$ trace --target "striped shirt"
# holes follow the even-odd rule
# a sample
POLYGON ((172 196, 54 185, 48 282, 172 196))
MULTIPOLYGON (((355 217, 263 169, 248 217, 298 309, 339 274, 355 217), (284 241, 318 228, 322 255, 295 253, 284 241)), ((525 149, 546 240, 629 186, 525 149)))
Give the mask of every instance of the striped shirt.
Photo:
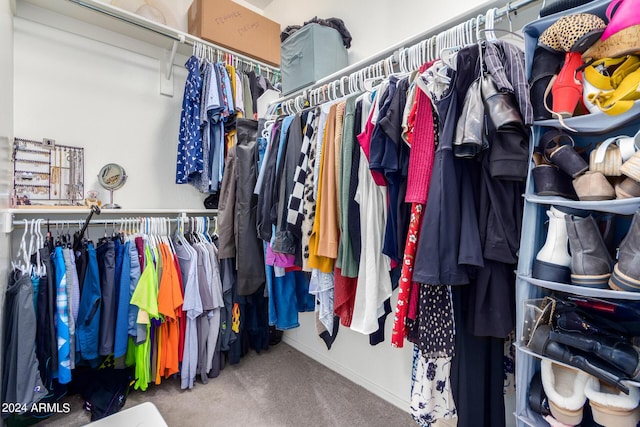
POLYGON ((501 91, 506 91, 514 93, 525 125, 533 125, 533 110, 530 98, 529 85, 525 73, 524 53, 521 49, 514 45, 505 41, 499 40, 494 41, 489 41, 485 42, 484 60, 488 71, 492 76, 496 84, 501 91))

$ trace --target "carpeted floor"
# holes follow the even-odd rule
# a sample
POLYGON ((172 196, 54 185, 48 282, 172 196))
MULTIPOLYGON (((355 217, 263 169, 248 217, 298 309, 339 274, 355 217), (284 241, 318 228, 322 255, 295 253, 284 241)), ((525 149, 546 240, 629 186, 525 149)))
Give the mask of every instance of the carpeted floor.
MULTIPOLYGON (((191 391, 181 391, 178 379, 169 380, 158 386, 152 386, 145 392, 134 391, 129 396, 125 408, 147 401, 154 403, 170 427, 177 426, 185 427, 214 426, 234 427, 239 426, 280 427, 314 426, 385 427, 416 426, 410 415, 292 348, 283 342, 259 355, 253 352, 243 358, 240 364, 226 367, 217 379, 211 379, 207 385, 198 382, 191 391)), ((71 414, 57 415, 37 426, 82 426, 90 421, 89 415, 82 407, 82 400, 76 395, 66 400, 71 403, 71 414)))

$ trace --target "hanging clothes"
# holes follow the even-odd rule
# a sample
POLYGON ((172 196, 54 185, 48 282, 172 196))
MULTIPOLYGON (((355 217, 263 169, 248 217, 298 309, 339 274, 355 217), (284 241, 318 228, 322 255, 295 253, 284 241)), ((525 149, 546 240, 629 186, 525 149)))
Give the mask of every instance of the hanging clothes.
POLYGON ((88 258, 87 267, 81 297, 78 316, 79 321, 76 328, 77 346, 77 352, 82 359, 89 362, 98 358, 99 338, 99 327, 101 315, 101 310, 102 300, 97 257, 93 244, 89 242, 86 246, 88 258))
POLYGON ((203 312, 202 301, 198 290, 197 275, 197 253, 184 241, 175 241, 174 243, 182 274, 182 279, 184 286, 184 294, 183 309, 187 317, 183 358, 181 370, 181 389, 193 388, 197 371, 198 349, 197 319, 203 312))
POLYGON ((263 254, 262 244, 254 232, 257 218, 258 199, 253 196, 253 189, 256 185, 258 173, 257 167, 258 163, 258 153, 257 138, 258 124, 255 120, 237 119, 237 144, 236 148, 237 164, 237 182, 242 184, 236 186, 235 210, 237 217, 237 229, 236 233, 237 249, 236 261, 238 268, 238 294, 243 295, 250 295, 256 292, 265 282, 263 254))
POLYGON ((55 306, 55 293, 51 291, 54 289, 52 284, 54 272, 51 267, 50 252, 47 246, 38 250, 41 261, 45 268, 44 275, 39 278, 37 301, 36 324, 36 352, 41 379, 47 389, 52 389, 53 373, 54 367, 57 366, 57 340, 55 328, 55 311, 52 311, 55 306))
POLYGON ((110 239, 98 245, 96 252, 100 277, 102 304, 100 315, 99 350, 99 356, 107 356, 113 353, 114 337, 117 303, 116 293, 115 274, 116 265, 115 262, 115 243, 110 239))
POLYGON ((56 246, 53 258, 55 267, 56 283, 56 304, 57 308, 56 315, 56 323, 58 350, 58 365, 54 372, 54 378, 57 377, 59 384, 68 384, 71 380, 71 357, 69 323, 68 308, 66 267, 64 261, 63 250, 60 246, 56 246))
POLYGON ((158 297, 158 313, 162 315, 164 320, 160 327, 160 332, 162 349, 158 367, 158 374, 156 377, 156 383, 160 382, 160 377, 167 378, 172 375, 179 372, 179 362, 178 358, 179 348, 179 337, 180 333, 178 319, 182 310, 183 298, 175 267, 173 260, 173 256, 169 247, 164 243, 160 245, 160 255, 163 261, 163 272, 159 286, 158 297))
POLYGON ((203 168, 202 149, 202 137, 200 125, 200 99, 203 81, 199 69, 199 62, 197 58, 193 56, 186 61, 185 66, 188 71, 183 100, 179 134, 176 177, 176 184, 188 183, 192 174, 202 173, 203 168))
POLYGON ((128 318, 129 304, 132 293, 130 292, 131 284, 131 268, 130 245, 129 240, 123 244, 118 237, 114 242, 116 255, 116 271, 115 278, 117 299, 115 328, 114 333, 114 358, 118 359, 126 355, 128 336, 128 318))
POLYGON ((234 66, 220 62, 212 62, 207 58, 192 56, 184 63, 188 73, 185 85, 180 122, 177 151, 176 184, 190 184, 203 193, 219 194, 223 179, 226 153, 237 141, 237 119, 243 117, 254 119, 254 114, 257 109, 257 99, 267 90, 273 87, 262 75, 257 75, 252 71, 241 73, 234 66))
POLYGON ((369 166, 366 156, 361 153, 359 170, 358 187, 355 197, 360 206, 360 222, 363 229, 368 231, 361 234, 361 245, 362 251, 359 264, 358 283, 356 290, 351 329, 364 334, 370 334, 378 330, 378 311, 386 300, 391 296, 392 288, 390 276, 390 260, 382 251, 387 208, 385 188, 376 184, 372 175, 369 171, 369 166))
MULTIPOLYGON (((3 348, 2 392, 1 401, 19 404, 29 408, 47 395, 48 391, 43 385, 38 368, 38 361, 36 355, 36 319, 33 304, 33 288, 30 276, 14 270, 11 274, 5 296, 3 320, 4 329, 3 342, 3 348)), ((4 411, 1 416, 5 418, 10 414, 4 411)))
MULTIPOLYGON (((145 265, 135 290, 131 298, 131 303, 135 305, 139 308, 137 320, 136 321, 139 326, 138 333, 142 329, 146 335, 143 341, 135 346, 134 350, 135 366, 135 380, 134 388, 145 391, 152 380, 151 359, 152 350, 151 341, 151 320, 159 317, 158 308, 158 290, 156 268, 152 257, 152 253, 147 243, 145 243, 144 251, 145 259, 145 265)), ((138 342, 140 342, 140 335, 138 334, 138 342)))

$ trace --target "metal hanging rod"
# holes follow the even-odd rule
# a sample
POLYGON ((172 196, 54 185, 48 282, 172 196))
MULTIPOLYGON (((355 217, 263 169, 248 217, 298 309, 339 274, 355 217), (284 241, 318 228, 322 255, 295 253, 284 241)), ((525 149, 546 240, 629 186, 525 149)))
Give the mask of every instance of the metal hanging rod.
POLYGON ((195 44, 199 43, 212 48, 220 52, 228 54, 238 59, 246 65, 257 66, 273 73, 279 73, 280 68, 252 58, 194 36, 161 24, 156 23, 124 10, 117 9, 112 6, 92 0, 67 0, 71 2, 88 9, 136 26, 191 46, 195 44))
MULTIPOLYGON (((447 21, 442 24, 406 39, 388 48, 369 57, 359 61, 323 78, 314 83, 271 102, 270 105, 279 104, 295 101, 305 101, 308 97, 309 92, 327 86, 339 87, 345 84, 344 80, 348 77, 366 70, 370 67, 387 60, 392 56, 397 61, 400 51, 417 48, 419 44, 447 31, 452 30, 455 26, 474 19, 474 29, 485 23, 485 15, 483 11, 487 10, 487 5, 485 4, 462 15, 447 21)), ((504 6, 495 10, 495 18, 501 18, 526 6, 541 2, 541 0, 516 0, 508 3, 504 6)))
MULTIPOLYGON (((159 217, 133 217, 129 218, 107 219, 92 220, 87 224, 90 226, 133 223, 131 224, 144 223, 146 219, 156 220, 163 220, 168 221, 173 224, 178 222, 179 218, 159 217)), ((45 226, 48 224, 56 226, 75 226, 77 225, 82 226, 85 221, 81 219, 73 219, 69 220, 43 220, 40 225, 45 226)), ((13 220, 12 226, 16 227, 31 227, 31 220, 30 218, 26 224, 24 220, 13 220)), ((186 219, 183 218, 179 219, 187 223, 190 218, 211 218, 206 216, 195 216, 193 217, 186 217, 186 219)))

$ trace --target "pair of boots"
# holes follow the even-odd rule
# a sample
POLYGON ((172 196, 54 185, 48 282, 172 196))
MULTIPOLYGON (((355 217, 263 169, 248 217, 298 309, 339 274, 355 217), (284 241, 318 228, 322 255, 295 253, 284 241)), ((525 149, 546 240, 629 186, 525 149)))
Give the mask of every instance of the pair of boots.
POLYGON ((604 221, 605 227, 604 233, 601 232, 594 218, 590 215, 585 218, 567 214, 552 206, 546 213, 549 219, 548 232, 545 244, 537 254, 533 267, 533 278, 549 281, 605 289, 612 272, 613 261, 603 235, 609 240, 613 238, 613 220, 604 221))
POLYGON ((627 291, 640 291, 640 210, 635 213, 629 231, 620 246, 618 262, 615 266, 603 234, 608 240, 613 238, 613 219, 605 221, 605 231, 601 232, 593 216, 590 215, 584 218, 566 214, 552 206, 547 212, 549 219, 549 228, 545 244, 536 256, 533 268, 533 277, 543 280, 604 289, 608 288, 627 291), (567 250, 567 241, 571 251, 571 256, 567 250))

